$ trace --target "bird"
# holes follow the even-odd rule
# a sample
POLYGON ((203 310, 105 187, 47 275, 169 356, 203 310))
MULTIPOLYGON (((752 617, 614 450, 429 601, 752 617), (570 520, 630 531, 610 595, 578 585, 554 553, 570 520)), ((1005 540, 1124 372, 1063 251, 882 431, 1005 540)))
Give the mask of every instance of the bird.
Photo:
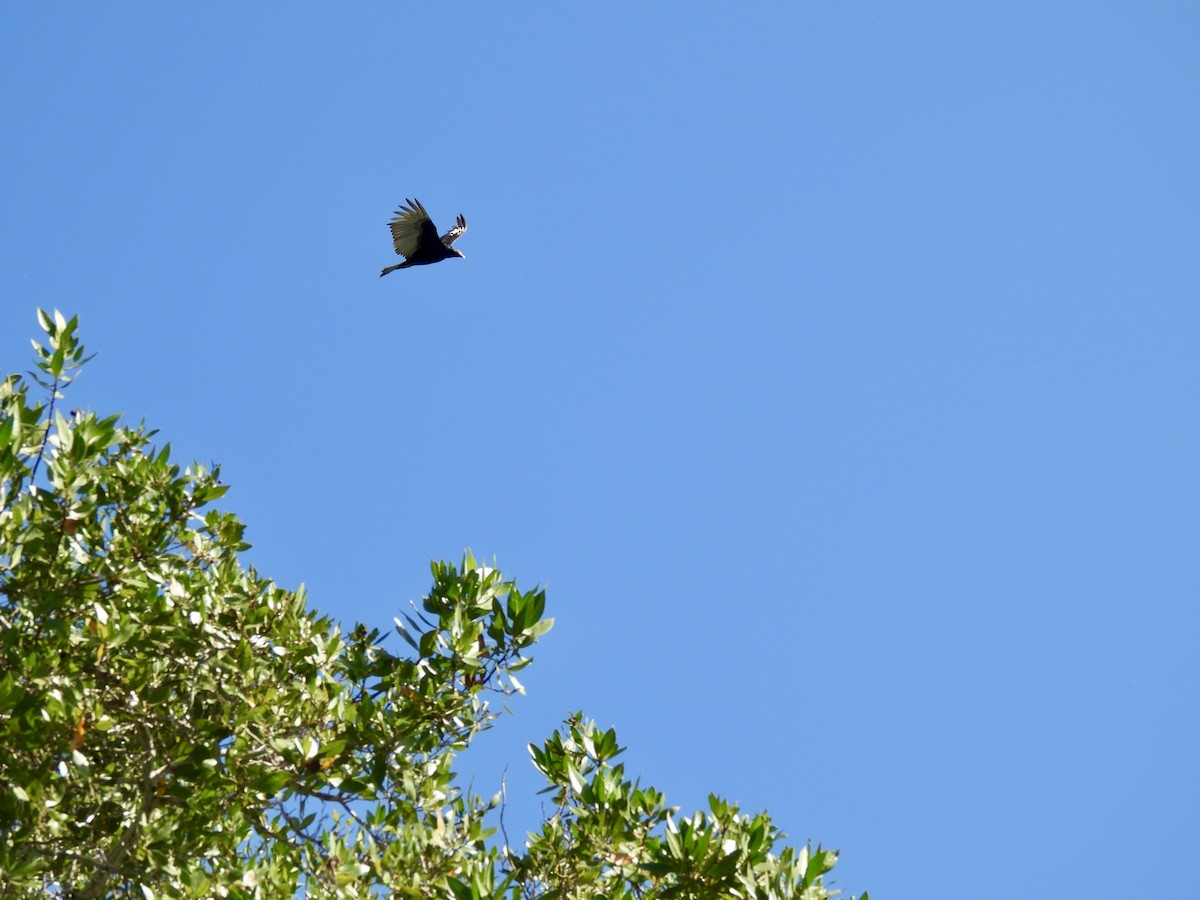
POLYGON ((462 215, 458 215, 455 226, 439 237, 437 229, 422 204, 417 200, 406 199, 389 223, 395 252, 405 258, 404 262, 384 268, 380 273, 381 277, 395 270, 413 266, 430 264, 454 257, 465 258, 464 254, 450 245, 468 230, 466 221, 462 215))

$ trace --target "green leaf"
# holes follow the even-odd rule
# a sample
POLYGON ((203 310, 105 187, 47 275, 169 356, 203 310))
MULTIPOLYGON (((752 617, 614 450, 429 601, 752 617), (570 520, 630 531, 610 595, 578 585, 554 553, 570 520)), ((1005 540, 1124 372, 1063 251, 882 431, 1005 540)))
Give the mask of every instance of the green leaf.
POLYGON ((396 627, 396 632, 415 650, 420 652, 420 648, 417 643, 408 632, 403 622, 397 617, 392 617, 396 627))
POLYGON ((564 760, 564 769, 572 789, 577 794, 582 793, 584 787, 584 783, 577 769, 569 760, 564 760))
POLYGON ((555 620, 552 618, 547 618, 523 630, 523 636, 531 640, 535 639, 548 632, 553 628, 555 620))

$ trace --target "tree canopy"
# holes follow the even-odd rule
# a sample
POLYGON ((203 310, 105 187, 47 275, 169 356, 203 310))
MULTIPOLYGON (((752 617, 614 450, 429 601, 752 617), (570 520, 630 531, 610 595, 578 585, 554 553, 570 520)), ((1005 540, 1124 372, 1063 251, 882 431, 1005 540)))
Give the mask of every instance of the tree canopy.
POLYGON ((527 590, 466 554, 459 564, 435 562, 429 592, 383 632, 362 623, 348 629, 309 608, 303 590, 286 590, 242 563, 244 524, 212 506, 226 491, 217 467, 177 465, 154 431, 84 410, 63 410, 64 393, 87 361, 74 318, 38 311, 45 341, 35 342, 35 371, 0 380, 0 747, 0 897, 451 898, 825 898, 837 893, 824 884, 837 853, 812 846, 788 847, 766 813, 749 814, 713 795, 707 810, 684 816, 657 791, 625 776, 616 735, 577 713, 530 753, 553 801, 538 830, 512 843, 500 827, 503 797, 479 797, 458 785, 455 757, 499 715, 492 702, 524 690, 516 674, 531 661, 530 649, 552 627, 542 589, 527 590))

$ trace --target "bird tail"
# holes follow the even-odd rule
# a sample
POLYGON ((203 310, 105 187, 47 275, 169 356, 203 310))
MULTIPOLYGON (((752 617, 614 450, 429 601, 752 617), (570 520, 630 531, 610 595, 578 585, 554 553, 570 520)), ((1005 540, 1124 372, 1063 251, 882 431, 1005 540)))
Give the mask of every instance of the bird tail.
POLYGON ((397 269, 404 267, 406 263, 401 263, 395 265, 384 268, 380 274, 380 278, 387 274, 397 269))

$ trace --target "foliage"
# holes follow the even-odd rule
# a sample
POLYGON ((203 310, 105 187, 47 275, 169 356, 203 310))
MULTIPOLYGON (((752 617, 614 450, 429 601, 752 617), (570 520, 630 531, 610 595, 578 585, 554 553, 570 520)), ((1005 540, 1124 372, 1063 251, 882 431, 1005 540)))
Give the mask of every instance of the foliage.
POLYGON ((195 465, 182 471, 150 431, 79 410, 64 414, 57 403, 85 360, 75 320, 38 312, 47 343, 35 344, 37 372, 0 381, 0 746, 0 897, 377 897, 690 897, 821 898, 836 854, 809 847, 773 853, 780 836, 765 815, 747 816, 713 796, 708 813, 680 819, 657 792, 624 779, 615 735, 576 715, 531 754, 552 790, 556 809, 518 851, 493 833, 501 796, 484 800, 458 788, 452 767, 456 755, 496 717, 488 698, 524 691, 515 673, 531 661, 526 651, 551 627, 542 590, 523 591, 467 554, 461 564, 434 563, 430 593, 394 624, 403 652, 386 649, 382 633, 359 624, 349 631, 307 608, 303 591, 286 591, 239 562, 245 531, 235 516, 208 506, 226 492, 217 468, 195 465))

